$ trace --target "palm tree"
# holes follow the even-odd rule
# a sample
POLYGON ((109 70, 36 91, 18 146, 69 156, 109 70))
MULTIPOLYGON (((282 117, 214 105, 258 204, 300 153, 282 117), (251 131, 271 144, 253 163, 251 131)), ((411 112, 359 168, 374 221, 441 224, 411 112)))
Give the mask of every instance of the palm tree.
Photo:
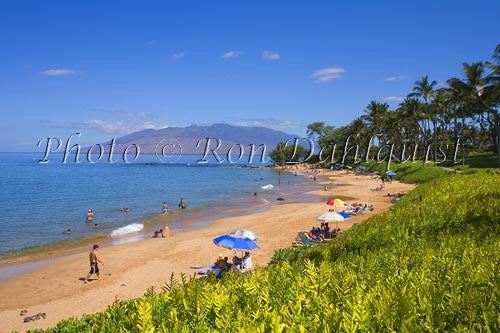
POLYGON ((485 79, 488 84, 483 90, 484 99, 488 101, 488 105, 490 105, 489 115, 492 114, 489 118, 494 149, 497 155, 497 164, 500 168, 500 116, 498 110, 500 102, 500 44, 498 44, 495 49, 492 58, 494 62, 485 62, 485 66, 490 67, 490 72, 485 79))
POLYGON ((399 106, 398 108, 401 112, 401 117, 404 121, 403 124, 406 134, 406 139, 415 144, 418 142, 418 137, 423 131, 422 127, 419 122, 425 119, 424 114, 422 111, 422 105, 420 101, 415 98, 411 98, 407 97, 399 106))
MULTIPOLYGON (((488 79, 485 73, 485 64, 481 62, 474 62, 470 64, 464 62, 463 67, 464 79, 453 78, 448 81, 455 99, 460 99, 462 104, 462 136, 464 136, 465 126, 465 120, 467 116, 472 116, 477 115, 479 119, 479 123, 481 128, 481 132, 485 132, 484 123, 484 113, 487 112, 488 120, 492 112, 496 113, 492 117, 497 118, 498 112, 494 111, 495 93, 495 85, 488 84, 488 79)), ((492 136, 494 146, 498 146, 495 144, 497 131, 493 131, 492 136)), ((465 163, 463 152, 463 163, 465 163)), ((496 127, 492 125, 492 130, 496 127)))
MULTIPOLYGON (((431 114, 431 110, 429 106, 429 102, 433 99, 434 95, 434 87, 438 83, 435 81, 429 82, 428 76, 423 76, 422 78, 414 83, 413 92, 408 95, 408 97, 419 97, 423 99, 425 104, 425 110, 429 121, 431 119, 433 123, 434 145, 435 150, 434 155, 435 164, 437 160, 437 147, 436 126, 435 117, 431 114)), ((424 133, 424 145, 425 143, 426 136, 424 133)), ((425 165, 425 158, 424 163, 425 165)))
POLYGON ((389 105, 386 103, 382 103, 375 101, 371 101, 368 105, 364 111, 365 115, 363 115, 361 119, 367 122, 374 130, 375 134, 382 134, 383 128, 384 123, 383 118, 385 114, 389 109, 389 105))

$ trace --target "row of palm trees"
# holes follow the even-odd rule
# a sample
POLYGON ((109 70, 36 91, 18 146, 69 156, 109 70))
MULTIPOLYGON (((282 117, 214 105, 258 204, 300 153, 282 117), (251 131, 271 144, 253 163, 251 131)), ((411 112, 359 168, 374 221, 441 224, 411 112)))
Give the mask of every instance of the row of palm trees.
POLYGON ((336 128, 319 123, 314 123, 308 126, 308 135, 319 139, 320 145, 326 145, 332 142, 341 142, 350 135, 362 147, 366 146, 370 137, 377 134, 379 144, 400 143, 405 142, 409 145, 417 145, 423 147, 430 145, 434 161, 438 160, 438 147, 461 147, 463 161, 466 151, 481 151, 492 150, 498 157, 498 163, 500 167, 500 117, 499 113, 500 99, 500 44, 496 47, 491 61, 464 63, 462 78, 454 77, 448 80, 445 87, 437 88, 437 83, 426 76, 415 82, 412 91, 399 105, 395 110, 390 110, 388 104, 375 101, 370 102, 364 111, 364 115, 352 121, 349 125, 336 128))

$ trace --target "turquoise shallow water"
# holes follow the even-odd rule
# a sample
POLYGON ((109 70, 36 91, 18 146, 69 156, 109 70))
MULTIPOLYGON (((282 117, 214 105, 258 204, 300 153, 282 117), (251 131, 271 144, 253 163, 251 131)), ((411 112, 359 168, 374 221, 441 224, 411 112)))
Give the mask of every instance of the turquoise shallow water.
MULTIPOLYGON (((47 164, 38 164, 37 159, 41 158, 40 154, 12 153, 0 153, 0 252, 4 253, 32 246, 48 244, 53 242, 100 234, 110 234, 120 228, 136 224, 142 225, 146 220, 157 217, 165 200, 172 211, 176 211, 180 198, 184 198, 191 210, 239 207, 243 203, 249 204, 254 192, 264 192, 259 187, 268 184, 278 184, 278 172, 267 168, 249 168, 242 165, 217 164, 213 161, 205 165, 195 164, 199 156, 183 156, 174 164, 159 163, 155 156, 141 156, 139 160, 131 164, 119 163, 113 164, 103 163, 61 164, 57 159, 47 164), (85 222, 87 209, 94 209, 94 222, 99 224, 99 230, 85 222), (73 233, 69 236, 62 233, 69 227, 73 233), (121 206, 130 208, 128 213, 120 212, 121 206)), ((281 174, 281 184, 299 184, 305 179, 288 174, 281 174)), ((183 220, 177 216, 176 221, 183 220)))

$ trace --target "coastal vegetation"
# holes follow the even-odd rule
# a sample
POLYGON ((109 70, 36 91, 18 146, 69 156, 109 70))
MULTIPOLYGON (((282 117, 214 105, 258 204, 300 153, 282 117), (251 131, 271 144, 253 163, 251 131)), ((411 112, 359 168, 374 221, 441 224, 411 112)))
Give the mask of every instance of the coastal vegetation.
POLYGON ((251 274, 228 274, 218 282, 212 277, 195 280, 183 275, 179 281, 172 277, 161 291, 149 290, 143 297, 127 301, 118 301, 103 312, 63 321, 45 332, 115 332, 120 331, 143 332, 168 331, 178 332, 197 331, 232 332, 238 331, 275 332, 386 331, 498 331, 500 307, 500 250, 498 246, 500 213, 500 177, 497 173, 455 174, 441 168, 413 164, 408 170, 406 165, 398 166, 401 177, 421 183, 415 190, 404 196, 389 210, 347 230, 328 243, 319 246, 282 249, 276 252, 270 265, 251 274), (420 172, 424 170, 438 170, 432 178, 420 172))
MULTIPOLYGON (((462 74, 441 83, 435 81, 427 75, 415 81, 412 89, 393 111, 387 103, 373 100, 367 105, 363 115, 344 126, 337 127, 320 122, 315 122, 308 125, 307 136, 317 142, 321 149, 323 158, 316 156, 309 162, 322 162, 327 165, 334 162, 355 162, 377 159, 377 148, 381 150, 383 157, 388 158, 390 145, 394 145, 391 156, 394 161, 416 160, 433 161, 435 165, 445 161, 455 164, 465 164, 467 153, 488 152, 496 156, 495 166, 500 168, 500 116, 499 112, 500 100, 500 43, 495 49, 490 60, 462 64, 462 74)), ((276 162, 282 164, 283 157, 276 162)), ((289 158, 294 155, 288 153, 289 158)))

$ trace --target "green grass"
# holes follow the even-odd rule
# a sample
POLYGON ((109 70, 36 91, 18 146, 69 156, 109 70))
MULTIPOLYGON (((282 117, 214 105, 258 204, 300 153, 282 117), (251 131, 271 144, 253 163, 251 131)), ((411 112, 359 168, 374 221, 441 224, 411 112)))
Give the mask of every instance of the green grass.
POLYGON ((492 153, 485 152, 487 153, 476 153, 470 154, 466 156, 464 164, 460 163, 454 163, 448 161, 440 165, 450 167, 462 171, 480 172, 482 168, 483 169, 491 169, 493 170, 498 168, 497 156, 492 153), (469 170, 471 169, 478 169, 476 170, 469 170))
MULTIPOLYGON (((389 170, 397 172, 394 178, 405 183, 414 183, 419 184, 448 175, 450 172, 440 167, 436 167, 429 163, 424 166, 421 161, 414 163, 409 162, 403 163, 396 163, 392 162, 389 170)), ((378 171, 382 175, 386 173, 387 162, 381 163, 371 162, 362 164, 366 166, 366 171, 378 171)))
POLYGON ((276 252, 271 265, 257 271, 252 275, 230 274, 217 283, 213 278, 191 281, 170 281, 159 294, 150 289, 144 297, 112 305, 106 311, 78 319, 64 320, 46 332, 334 332, 446 332, 500 332, 500 174, 484 174, 436 176, 437 171, 421 171, 414 167, 397 169, 402 177, 414 178, 423 182, 417 189, 406 195, 389 210, 356 226, 321 246, 283 249, 276 252))

